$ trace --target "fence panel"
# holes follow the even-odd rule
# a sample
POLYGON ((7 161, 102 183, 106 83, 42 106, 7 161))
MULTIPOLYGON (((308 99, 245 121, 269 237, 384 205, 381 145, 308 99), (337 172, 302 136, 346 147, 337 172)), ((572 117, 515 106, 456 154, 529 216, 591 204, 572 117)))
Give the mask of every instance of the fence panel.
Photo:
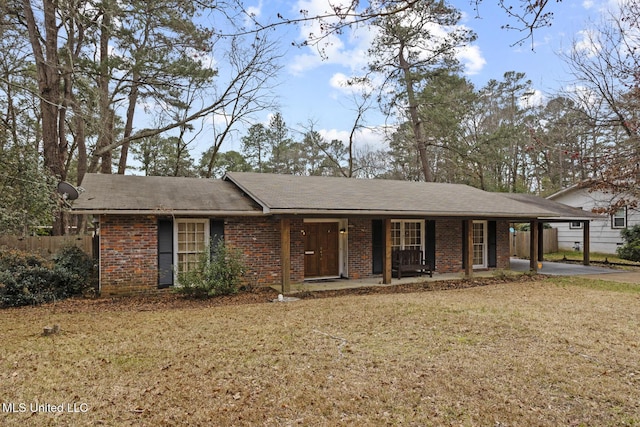
POLYGON ((84 236, 31 236, 27 237, 7 236, 0 236, 0 247, 4 247, 26 251, 36 252, 45 257, 49 257, 56 253, 62 248, 69 245, 77 246, 90 256, 93 256, 92 236, 84 236))
MULTIPOLYGON (((510 253, 515 256, 522 258, 529 258, 530 252, 530 231, 518 231, 511 234, 511 248, 510 253)), ((553 253, 558 251, 558 230, 555 228, 543 229, 543 253, 553 253)))

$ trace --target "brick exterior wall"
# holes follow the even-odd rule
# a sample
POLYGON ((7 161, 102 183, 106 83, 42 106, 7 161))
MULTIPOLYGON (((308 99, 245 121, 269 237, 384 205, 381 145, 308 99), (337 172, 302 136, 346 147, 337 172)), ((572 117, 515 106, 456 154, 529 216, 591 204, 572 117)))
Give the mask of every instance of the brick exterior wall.
POLYGON ((454 273, 463 271, 462 254, 462 238, 463 222, 458 219, 447 219, 445 220, 437 220, 435 224, 436 251, 435 262, 435 271, 439 273, 454 273))
POLYGON ((511 255, 509 251, 510 249, 509 241, 510 237, 509 229, 510 225, 507 221, 496 221, 496 239, 497 249, 496 253, 497 259, 497 264, 496 268, 499 269, 506 270, 510 269, 510 257, 511 255))
POLYGON ((100 221, 100 291, 102 296, 125 295, 148 292, 157 290, 158 271, 157 256, 157 220, 155 216, 102 215, 100 221))
POLYGON ((371 277, 373 268, 372 231, 372 219, 350 219, 348 225, 348 277, 351 279, 359 279, 371 277))
MULTIPOLYGON (((240 248, 244 253, 249 270, 246 279, 247 284, 255 286, 265 286, 281 284, 281 243, 280 220, 272 217, 237 217, 226 219, 225 224, 225 243, 232 247, 240 248)), ((303 219, 290 219, 291 250, 291 283, 301 283, 304 278, 304 241, 301 233, 303 219)))
MULTIPOLYGON (((158 243, 157 216, 146 216, 105 215, 100 218, 100 279, 102 296, 123 295, 157 291, 158 269, 158 243)), ((225 219, 225 242, 231 247, 240 248, 244 253, 249 270, 245 283, 255 286, 266 286, 281 284, 281 220, 273 217, 237 217, 225 219)), ((372 221, 368 218, 351 218, 348 222, 346 257, 347 274, 350 279, 372 278, 373 257, 372 252, 372 221)), ((436 220, 435 230, 436 248, 436 273, 454 273, 462 271, 462 221, 458 219, 436 220)), ((291 218, 290 222, 291 284, 301 283, 304 279, 304 237, 301 232, 303 228, 303 218, 291 218)), ((509 269, 509 222, 499 220, 496 225, 497 269, 509 269)))

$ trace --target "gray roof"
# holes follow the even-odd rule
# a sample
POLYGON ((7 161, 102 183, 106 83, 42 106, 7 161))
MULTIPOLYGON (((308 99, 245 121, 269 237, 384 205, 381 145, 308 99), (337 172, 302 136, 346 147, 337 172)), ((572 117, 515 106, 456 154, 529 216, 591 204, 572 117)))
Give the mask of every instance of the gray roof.
POLYGON ((87 174, 82 184, 84 190, 73 204, 73 210, 77 213, 112 214, 156 214, 224 216, 285 215, 335 216, 358 215, 385 217, 448 217, 522 220, 537 219, 593 219, 593 214, 552 201, 533 196, 486 192, 466 185, 385 180, 376 180, 231 172, 226 174, 224 180, 191 178, 131 176, 127 175, 87 174))
POLYGON ((79 213, 126 213, 137 214, 160 213, 199 215, 262 215, 262 210, 250 199, 242 195, 232 183, 218 180, 195 178, 143 176, 100 174, 86 174, 81 186, 85 190, 73 204, 73 210, 79 213))
POLYGON ((580 208, 574 207, 551 200, 533 195, 520 193, 501 193, 506 197, 510 198, 553 211, 557 213, 556 218, 547 218, 550 220, 554 219, 559 220, 574 219, 578 218, 587 219, 598 219, 602 216, 580 208))
MULTIPOLYGON (((229 172, 224 178, 232 182, 262 206, 265 213, 276 214, 342 215, 366 215, 447 217, 526 219, 531 218, 556 218, 565 213, 568 206, 549 201, 545 204, 533 203, 529 200, 518 200, 501 193, 486 192, 466 185, 385 180, 348 179, 344 178, 229 172)), ((589 213, 574 211, 572 218, 589 219, 589 213)))

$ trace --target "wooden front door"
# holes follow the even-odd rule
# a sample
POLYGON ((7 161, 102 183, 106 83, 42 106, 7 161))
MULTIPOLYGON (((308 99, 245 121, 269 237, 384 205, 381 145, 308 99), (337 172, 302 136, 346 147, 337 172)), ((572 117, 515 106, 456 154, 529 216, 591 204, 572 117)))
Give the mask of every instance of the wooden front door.
POLYGON ((315 277, 334 276, 339 276, 339 231, 337 222, 331 222, 327 223, 304 223, 305 237, 305 278, 315 277))

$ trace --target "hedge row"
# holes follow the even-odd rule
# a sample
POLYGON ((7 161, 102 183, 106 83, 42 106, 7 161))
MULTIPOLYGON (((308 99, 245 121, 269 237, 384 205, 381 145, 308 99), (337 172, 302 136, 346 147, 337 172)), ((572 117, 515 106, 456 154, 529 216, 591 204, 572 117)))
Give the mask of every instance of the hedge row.
POLYGON ((10 307, 39 304, 82 294, 92 288, 96 270, 93 260, 79 248, 74 246, 63 247, 50 261, 33 253, 14 250, 0 250, 0 307, 10 307))

